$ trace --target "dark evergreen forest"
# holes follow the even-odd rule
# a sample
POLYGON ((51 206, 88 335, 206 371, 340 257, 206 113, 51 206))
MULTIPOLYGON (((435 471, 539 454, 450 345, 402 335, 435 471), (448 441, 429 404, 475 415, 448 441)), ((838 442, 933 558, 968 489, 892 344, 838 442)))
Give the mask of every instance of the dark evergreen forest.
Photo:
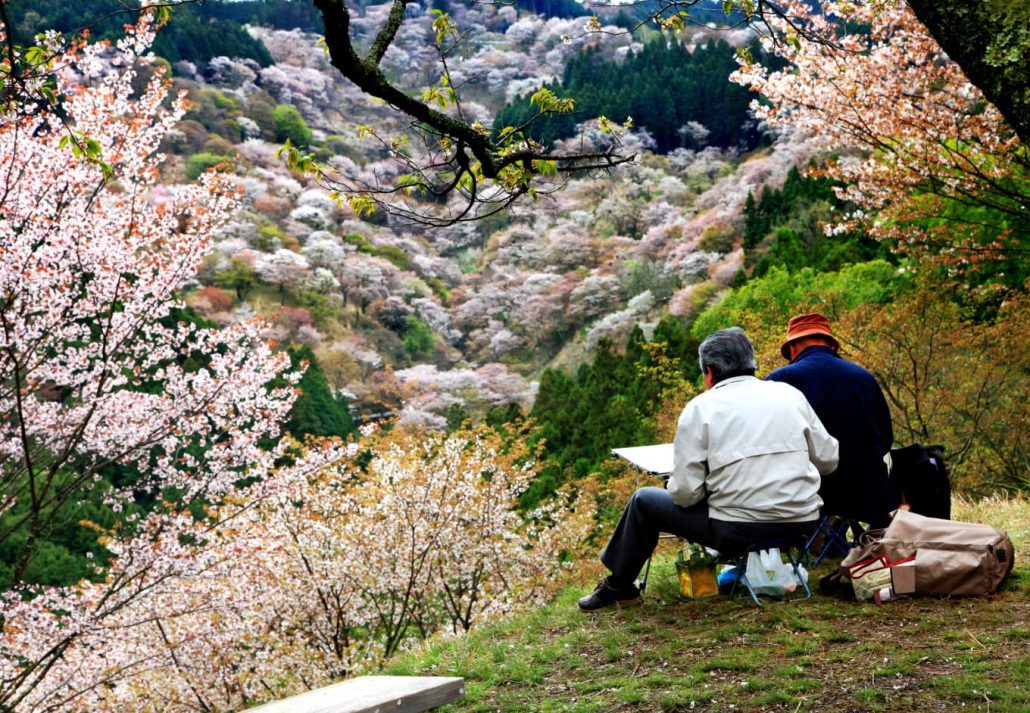
POLYGON ((657 152, 665 153, 679 147, 696 149, 706 145, 751 149, 758 145, 761 135, 749 114, 750 93, 744 88, 729 82, 728 77, 737 67, 734 50, 727 42, 712 40, 691 52, 679 42, 670 42, 664 37, 648 42, 640 52, 630 53, 622 64, 605 60, 598 50, 589 50, 572 59, 567 65, 561 82, 548 87, 559 96, 575 98, 576 111, 567 115, 533 118, 537 112, 528 95, 504 106, 495 119, 495 131, 507 126, 522 127, 529 136, 545 144, 574 135, 576 124, 602 115, 621 124, 631 117, 636 126, 646 128, 657 142, 657 152), (707 134, 686 128, 691 121, 703 126, 707 134))
POLYGON ((567 18, 583 16, 592 14, 592 11, 575 0, 517 0, 511 4, 521 12, 529 12, 548 17, 567 18))
MULTIPOLYGON (((530 415, 534 420, 536 429, 532 439, 542 441, 546 464, 540 476, 523 496, 523 505, 531 506, 550 495, 566 481, 583 477, 597 469, 615 447, 653 442, 655 435, 651 418, 660 408, 662 395, 671 385, 648 370, 655 365, 655 354, 644 347, 648 342, 639 326, 634 328, 622 352, 609 340, 602 340, 592 361, 579 367, 574 376, 555 369, 547 369, 542 373, 537 397, 530 415)), ((660 353, 673 370, 664 372, 667 376, 674 372, 690 381, 695 381, 699 375, 696 355, 698 344, 685 324, 674 317, 666 316, 656 326, 650 343, 662 346, 660 353)))
POLYGON ((834 271, 847 264, 876 259, 889 259, 890 253, 885 244, 861 234, 851 233, 830 237, 825 234, 824 225, 838 215, 847 212, 848 206, 837 199, 833 191, 834 184, 828 179, 804 177, 795 166, 790 171, 782 187, 778 189, 763 188, 758 198, 750 193, 745 204, 744 246, 745 250, 745 269, 738 273, 736 282, 738 286, 751 277, 762 277, 775 265, 793 272, 807 266, 822 271, 834 271))
MULTIPOLYGON (((208 0, 202 4, 187 4, 172 8, 173 20, 159 33, 153 46, 153 52, 171 62, 185 60, 203 64, 217 55, 253 59, 262 66, 269 66, 273 61, 265 46, 246 32, 243 24, 258 24, 285 29, 298 28, 315 33, 321 29, 321 17, 312 4, 306 0, 246 0, 234 2, 208 0)), ((125 23, 133 21, 134 13, 126 9, 133 5, 120 0, 91 0, 87 2, 70 2, 66 0, 12 0, 8 4, 8 12, 19 42, 27 42, 37 33, 47 29, 70 33, 88 29, 91 36, 112 39, 122 36, 125 23)))

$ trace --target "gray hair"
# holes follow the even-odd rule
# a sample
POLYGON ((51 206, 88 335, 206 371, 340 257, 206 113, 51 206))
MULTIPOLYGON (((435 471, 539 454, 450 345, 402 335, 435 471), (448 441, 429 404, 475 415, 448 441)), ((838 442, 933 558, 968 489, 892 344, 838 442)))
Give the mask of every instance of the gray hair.
POLYGON ((753 344, 741 327, 732 327, 714 332, 704 339, 698 350, 700 367, 703 373, 706 368, 711 368, 716 383, 732 376, 753 375, 757 367, 753 344))

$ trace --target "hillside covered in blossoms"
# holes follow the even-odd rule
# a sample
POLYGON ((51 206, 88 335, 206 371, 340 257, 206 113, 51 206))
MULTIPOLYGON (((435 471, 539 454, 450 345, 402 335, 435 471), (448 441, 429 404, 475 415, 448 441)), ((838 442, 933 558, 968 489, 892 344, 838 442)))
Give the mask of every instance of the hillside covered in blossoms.
POLYGON ((717 328, 742 325, 756 344, 760 377, 782 364, 779 343, 791 315, 816 310, 830 317, 847 356, 873 372, 888 401, 897 444, 940 443, 963 497, 1007 497, 1028 488, 1028 232, 1027 129, 1002 95, 1030 52, 1030 17, 1013 10, 987 46, 990 84, 921 2, 787 3, 698 2, 597 6, 566 0, 517 3, 260 0, 153 3, 0 0, 0 629, 0 710, 238 710, 366 672, 430 638, 453 637, 549 601, 583 576, 639 475, 609 457, 612 447, 671 441, 682 406, 702 390, 697 345, 717 328))
MULTIPOLYGON (((422 226, 382 213, 361 219, 309 179, 291 173, 276 155, 284 137, 271 116, 279 107, 293 107, 311 136, 306 141, 343 174, 387 179, 395 169, 380 145, 357 138, 361 126, 374 125, 383 133, 402 126, 393 112, 374 103, 333 71, 311 32, 251 28, 275 60, 269 67, 218 57, 203 71, 179 64, 177 81, 198 104, 164 141, 172 156, 163 169, 164 181, 184 180, 197 175, 194 167, 228 161, 244 190, 243 211, 216 239, 216 246, 187 301, 202 315, 224 325, 260 312, 274 317, 269 337, 313 346, 334 388, 344 390, 362 413, 398 412, 403 420, 442 427, 448 406, 458 403, 476 413, 513 402, 530 408, 539 370, 553 360, 574 367, 605 337, 623 341, 636 323, 655 323, 663 312, 689 317, 730 284, 742 263, 743 208, 748 195, 781 185, 791 167, 806 163, 814 148, 810 140, 784 135, 757 153, 745 153, 736 146, 707 146, 702 125, 677 148, 661 154, 647 131, 632 132, 624 140, 640 160, 609 175, 576 177, 565 189, 486 221, 441 228, 422 226)), ((472 25, 476 45, 455 76, 482 76, 466 111, 488 124, 501 105, 560 76, 565 63, 591 49, 591 59, 614 61, 645 48, 630 37, 561 39, 578 31, 583 21, 547 18, 488 5, 455 8, 458 21, 472 25)), ((423 43, 432 16, 426 15, 408 27, 384 58, 386 68, 416 88, 433 60, 423 43)), ((700 30, 683 44, 699 53, 716 52, 715 43, 745 38, 700 30)), ((355 28, 370 34, 389 6, 371 6, 355 28)))

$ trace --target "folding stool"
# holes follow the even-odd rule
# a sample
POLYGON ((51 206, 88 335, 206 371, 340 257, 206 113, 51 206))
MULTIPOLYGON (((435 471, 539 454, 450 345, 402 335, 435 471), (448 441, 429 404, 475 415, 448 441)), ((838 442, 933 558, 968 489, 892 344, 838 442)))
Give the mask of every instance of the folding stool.
POLYGON ((854 519, 833 515, 826 515, 821 518, 816 528, 804 544, 803 559, 813 567, 818 567, 827 556, 844 556, 853 547, 857 545, 858 538, 865 529, 860 522, 854 519), (821 534, 823 539, 819 546, 819 551, 812 562, 812 549, 821 534), (850 531, 852 539, 847 537, 850 531))

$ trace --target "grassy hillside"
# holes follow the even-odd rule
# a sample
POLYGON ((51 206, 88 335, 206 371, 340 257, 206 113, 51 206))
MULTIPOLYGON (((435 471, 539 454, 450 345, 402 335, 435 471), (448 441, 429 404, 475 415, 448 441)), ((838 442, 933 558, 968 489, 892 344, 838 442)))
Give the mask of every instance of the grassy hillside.
POLYGON ((771 604, 761 611, 744 598, 687 602, 677 598, 672 557, 668 553, 656 562, 645 604, 640 608, 584 615, 576 610, 575 599, 590 589, 587 584, 571 587, 545 608, 474 632, 465 638, 435 642, 419 652, 394 659, 383 672, 398 675, 454 675, 466 677, 467 699, 447 711, 648 711, 733 710, 952 711, 957 710, 1024 711, 1030 709, 1030 589, 1030 567, 1023 548, 1030 542, 1030 503, 1019 499, 955 503, 955 518, 989 523, 1007 529, 1017 548, 1016 570, 996 596, 980 599, 912 598, 878 606, 823 597, 771 604))

